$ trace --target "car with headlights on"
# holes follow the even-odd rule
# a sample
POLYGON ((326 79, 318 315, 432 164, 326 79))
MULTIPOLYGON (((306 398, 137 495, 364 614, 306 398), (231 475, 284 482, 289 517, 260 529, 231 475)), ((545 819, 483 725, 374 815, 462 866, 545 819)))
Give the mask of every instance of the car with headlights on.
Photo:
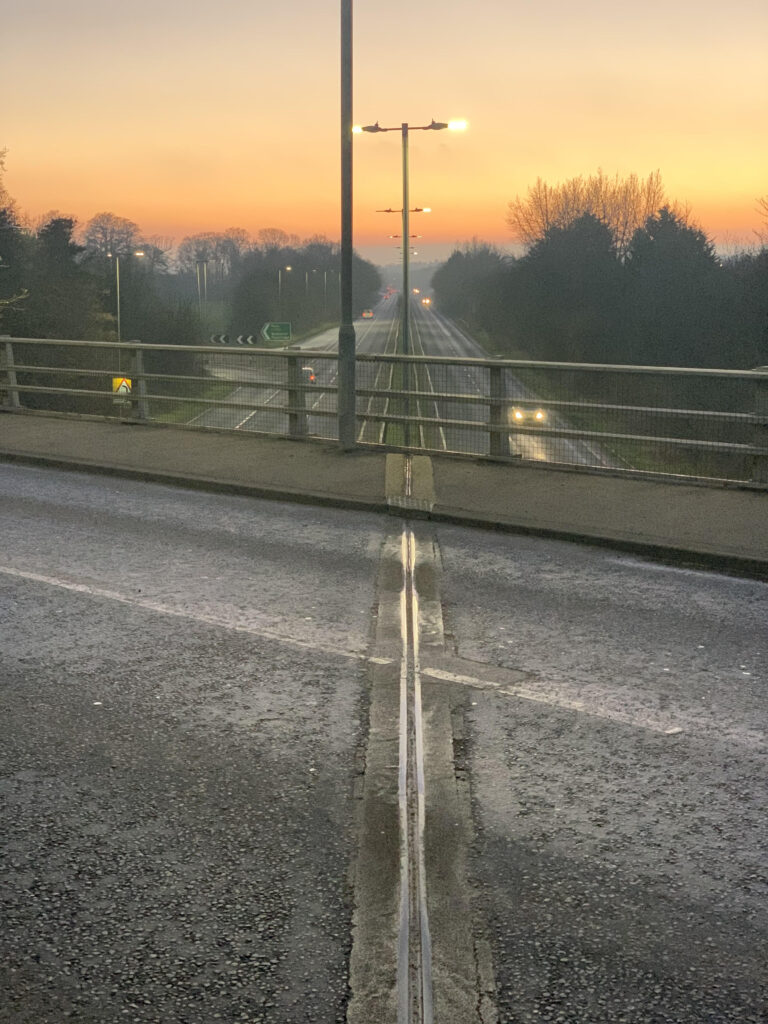
POLYGON ((547 411, 540 407, 514 406, 509 413, 509 419, 512 424, 540 426, 547 422, 547 411))

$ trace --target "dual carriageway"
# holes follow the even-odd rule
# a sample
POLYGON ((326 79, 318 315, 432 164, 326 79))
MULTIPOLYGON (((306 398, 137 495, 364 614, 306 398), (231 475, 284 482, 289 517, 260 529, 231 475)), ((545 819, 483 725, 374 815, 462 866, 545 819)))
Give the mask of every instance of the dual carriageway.
MULTIPOLYGON (((395 361, 368 364, 364 361, 358 364, 358 444, 403 446, 437 452, 476 452, 478 444, 488 446, 488 438, 481 437, 488 410, 482 403, 488 392, 485 370, 467 365, 424 364, 413 367, 411 380, 403 381, 404 368, 395 361), (450 395, 475 397, 478 404, 445 397, 450 395), (391 396, 404 390, 414 393, 412 399, 391 396), (408 428, 397 416, 415 419, 408 428), (461 426, 443 425, 454 421, 461 426)), ((243 382, 235 386, 224 404, 207 409, 190 419, 190 426, 262 432, 273 432, 285 402, 285 387, 250 385, 247 379, 262 380, 264 364, 249 370, 242 359, 228 360, 224 353, 208 360, 209 375, 229 380, 235 375, 243 382), (249 403, 259 407, 250 411, 249 403)), ((334 329, 291 347, 303 353, 308 435, 326 438, 336 416, 337 360, 338 330, 334 329)), ((467 360, 487 359, 487 353, 458 327, 431 308, 412 301, 411 324, 412 355, 467 360)), ((536 434, 536 412, 550 428, 558 419, 536 408, 536 396, 513 380, 506 390, 511 403, 517 400, 522 404, 510 407, 509 454, 534 461, 550 461, 552 446, 536 434)), ((379 301, 373 318, 356 321, 356 353, 361 357, 381 355, 397 357, 401 326, 396 293, 379 301)), ((586 442, 560 441, 567 447, 566 461, 594 464, 596 448, 586 442)), ((601 455, 599 464, 610 465, 610 461, 601 455)))

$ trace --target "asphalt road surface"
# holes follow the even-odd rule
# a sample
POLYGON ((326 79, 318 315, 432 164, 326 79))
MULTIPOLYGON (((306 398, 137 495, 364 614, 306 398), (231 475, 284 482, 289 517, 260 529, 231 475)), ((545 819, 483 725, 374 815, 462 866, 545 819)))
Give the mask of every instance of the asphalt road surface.
POLYGON ((4 551, 0 573, 0 672, 3 694, 2 771, 4 875, 0 1020, 15 1024, 78 1022, 344 1021, 347 998, 351 908, 348 875, 354 843, 352 799, 367 729, 364 663, 381 526, 373 517, 324 514, 303 508, 241 501, 116 481, 2 466, 0 470, 0 519, 4 551))
MULTIPOLYGON (((365 833, 358 810, 379 726, 369 727, 369 702, 382 714, 390 672, 374 641, 387 624, 382 552, 393 548, 393 519, 207 494, 105 478, 4 465, 0 467, 0 667, 5 727, 0 735, 3 863, 0 1019, 13 1024, 246 1021, 273 1024, 346 1021, 372 956, 361 940, 358 849, 374 854, 392 837, 365 833)), ((427 816, 426 893, 434 930, 436 986, 448 986, 446 935, 462 933, 488 954, 487 989, 471 1015, 437 1017, 439 1024, 552 1021, 570 1024, 763 1022, 767 1019, 766 736, 768 585, 664 567, 597 549, 421 523, 418 550, 433 552, 420 667, 424 695, 427 816), (441 872, 463 891, 454 903, 445 899, 441 872), (436 775, 437 748, 455 764, 436 775)), ((396 777, 396 764, 380 758, 381 778, 396 777)))
POLYGON ((468 679, 466 735, 461 761, 471 780, 476 833, 472 872, 491 935, 500 1020, 507 1022, 755 1022, 768 1020, 768 848, 766 728, 768 724, 768 587, 762 584, 673 569, 572 545, 488 536, 481 545, 463 530, 440 529, 445 623, 457 658, 455 672, 468 679))

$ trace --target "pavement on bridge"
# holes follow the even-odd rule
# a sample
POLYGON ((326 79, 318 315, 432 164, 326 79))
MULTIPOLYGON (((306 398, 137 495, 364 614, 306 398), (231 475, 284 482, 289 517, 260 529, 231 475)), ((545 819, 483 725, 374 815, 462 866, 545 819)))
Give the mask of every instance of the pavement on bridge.
POLYGON ((404 457, 366 449, 344 454, 334 443, 302 442, 244 434, 209 432, 12 413, 0 414, 0 460, 108 473, 166 483, 253 496, 429 518, 433 520, 611 546, 671 562, 768 579, 768 493, 744 486, 708 486, 440 456, 414 458, 412 475, 406 478, 404 457))

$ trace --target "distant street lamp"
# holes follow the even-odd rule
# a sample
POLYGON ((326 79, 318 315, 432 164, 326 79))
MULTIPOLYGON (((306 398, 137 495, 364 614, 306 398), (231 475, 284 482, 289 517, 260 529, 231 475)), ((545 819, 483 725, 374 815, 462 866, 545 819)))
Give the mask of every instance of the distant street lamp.
MULTIPOLYGON (((406 356, 410 354, 410 310, 409 263, 410 249, 408 241, 410 236, 409 217, 410 212, 430 212, 430 208, 421 208, 409 209, 409 178, 408 145, 409 132, 416 130, 464 130, 467 126, 466 121, 437 122, 433 119, 428 125, 412 126, 404 122, 399 127, 383 128, 377 123, 361 127, 353 127, 353 133, 378 133, 400 130, 402 139, 402 201, 403 275, 401 343, 402 352, 406 356)), ((409 367, 407 363, 404 367, 404 388, 406 395, 405 443, 407 448, 410 439, 409 404, 407 393, 410 389, 409 384, 409 367)), ((390 208, 385 211, 376 212, 397 212, 390 208)))
MULTIPOLYGON (((121 313, 120 290, 120 269, 119 271, 120 259, 119 254, 107 253, 107 257, 115 260, 116 282, 116 303, 117 325, 117 341, 121 343, 121 313)), ((143 250, 137 250, 129 254, 134 256, 143 257, 145 254, 143 250)))
MULTIPOLYGON (((428 125, 418 126, 411 126, 407 123, 402 123, 400 127, 382 128, 377 121, 374 125, 353 128, 354 133, 377 133, 393 131, 400 131, 402 138, 402 184, 403 196, 402 211, 396 211, 391 208, 379 212, 402 212, 402 237, 405 241, 410 237, 409 220, 409 212, 431 212, 429 208, 421 208, 409 209, 409 182, 408 139, 410 131, 421 130, 465 130, 467 126, 466 121, 437 122, 433 120, 428 125)), ((403 244, 403 299, 402 322, 402 353, 408 356, 410 348, 409 277, 409 245, 403 244)))
POLYGON ((202 322, 204 308, 207 306, 207 267, 208 259, 199 256, 196 260, 196 271, 199 311, 200 318, 202 322))
POLYGON ((327 310, 328 300, 328 273, 334 273, 334 271, 325 269, 323 272, 323 304, 324 314, 327 310))
POLYGON ((289 264, 283 268, 278 268, 278 307, 280 316, 282 316, 282 279, 283 269, 287 272, 291 272, 293 268, 289 264))

